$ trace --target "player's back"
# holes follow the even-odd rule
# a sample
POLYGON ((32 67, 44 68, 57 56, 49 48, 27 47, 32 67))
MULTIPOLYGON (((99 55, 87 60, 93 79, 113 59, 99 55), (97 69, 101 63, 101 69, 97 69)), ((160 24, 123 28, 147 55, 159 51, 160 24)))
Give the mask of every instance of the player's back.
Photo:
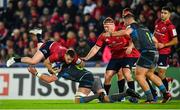
POLYGON ((152 35, 148 28, 141 26, 136 23, 132 23, 130 26, 133 30, 131 34, 132 40, 136 48, 141 51, 146 50, 156 50, 155 44, 154 43, 152 39, 152 35))

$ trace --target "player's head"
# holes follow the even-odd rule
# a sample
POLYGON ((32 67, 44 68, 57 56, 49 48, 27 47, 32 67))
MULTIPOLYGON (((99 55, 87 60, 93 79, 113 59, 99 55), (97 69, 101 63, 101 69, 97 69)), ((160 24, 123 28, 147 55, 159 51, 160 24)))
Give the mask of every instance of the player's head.
POLYGON ((65 58, 65 62, 68 64, 72 63, 76 55, 75 51, 73 49, 69 49, 66 51, 65 58))
POLYGON ((107 32, 111 32, 115 30, 115 25, 114 21, 111 17, 107 17, 103 22, 104 30, 107 32))
POLYGON ((132 9, 128 8, 126 8, 122 11, 122 15, 124 23, 126 26, 130 24, 134 19, 134 13, 133 15, 132 9))
POLYGON ((161 13, 161 19, 164 21, 170 18, 171 14, 172 11, 170 7, 166 6, 164 6, 163 8, 162 6, 161 13))

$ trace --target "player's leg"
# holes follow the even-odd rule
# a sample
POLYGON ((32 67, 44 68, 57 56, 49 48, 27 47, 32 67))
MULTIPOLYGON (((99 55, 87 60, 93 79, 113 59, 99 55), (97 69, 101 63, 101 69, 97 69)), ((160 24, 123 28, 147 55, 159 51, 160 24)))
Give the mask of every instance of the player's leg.
POLYGON ((158 75, 161 79, 167 90, 169 90, 168 83, 168 81, 165 74, 167 69, 169 66, 167 62, 168 58, 168 55, 164 55, 160 54, 159 56, 158 65, 158 75))
POLYGON ((125 84, 125 80, 123 74, 123 72, 122 67, 118 72, 117 74, 118 78, 118 82, 117 82, 119 90, 119 94, 120 93, 124 92, 125 84))
MULTIPOLYGON (((123 68, 123 73, 127 81, 127 83, 129 88, 135 91, 135 86, 134 81, 131 74, 131 69, 129 68, 123 68)), ((130 102, 134 103, 138 103, 138 99, 134 97, 130 97, 129 100, 130 102)))
POLYGON ((28 32, 34 36, 32 37, 36 37, 38 41, 38 45, 37 49, 39 50, 43 43, 42 36, 42 29, 33 29, 28 32))
POLYGON ((109 94, 109 92, 111 85, 111 80, 113 76, 119 69, 120 68, 119 63, 120 62, 119 59, 111 59, 108 64, 107 69, 106 67, 106 71, 104 75, 104 80, 105 78, 104 83, 104 88, 107 94, 109 94))
POLYGON ((150 89, 146 80, 146 74, 148 70, 149 69, 143 68, 145 67, 136 66, 135 75, 135 77, 141 87, 145 93, 147 100, 147 102, 149 102, 153 101, 153 96, 150 89))
POLYGON ((157 102, 158 98, 157 92, 153 86, 152 85, 149 79, 147 77, 146 80, 148 84, 153 95, 153 98, 154 102, 157 102))
MULTIPOLYGON (((122 67, 123 73, 123 74, 126 80, 127 80, 127 84, 129 88, 134 90, 135 92, 135 87, 133 77, 132 79, 131 68, 135 67, 136 64, 135 64, 137 60, 137 58, 124 58, 123 61, 123 66, 122 64, 123 69, 122 67)), ((138 99, 133 97, 131 97, 130 96, 129 101, 133 103, 137 103, 138 101, 138 99)))
POLYGON ((124 98, 122 97, 130 96, 138 98, 140 98, 140 95, 133 90, 132 89, 128 89, 125 91, 124 92, 111 95, 106 95, 105 91, 102 85, 102 83, 99 77, 98 76, 94 76, 94 83, 92 89, 93 92, 95 93, 94 97, 98 96, 96 94, 99 94, 99 100, 102 102, 106 102, 104 103, 111 102, 120 101, 118 100, 124 98))
POLYGON ((165 103, 168 101, 171 100, 171 94, 168 92, 167 91, 164 85, 159 77, 154 74, 154 69, 150 69, 147 74, 147 76, 159 89, 163 95, 163 100, 160 102, 165 103))
POLYGON ((39 63, 44 57, 44 56, 40 50, 39 52, 40 45, 41 47, 43 43, 42 40, 42 29, 32 29, 34 30, 30 30, 30 32, 32 35, 37 37, 38 41, 38 49, 34 56, 32 58, 28 57, 23 57, 19 58, 11 57, 7 62, 7 67, 8 67, 14 64, 15 63, 16 63, 20 62, 34 65, 35 64, 39 63))

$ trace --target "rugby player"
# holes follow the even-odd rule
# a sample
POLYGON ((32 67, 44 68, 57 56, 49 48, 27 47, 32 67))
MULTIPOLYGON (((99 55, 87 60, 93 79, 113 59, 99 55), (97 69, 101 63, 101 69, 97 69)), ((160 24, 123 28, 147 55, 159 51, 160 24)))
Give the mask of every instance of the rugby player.
MULTIPOLYGON (((59 61, 61 59, 63 59, 67 61, 67 62, 71 59, 64 53, 67 53, 69 49, 68 49, 60 44, 60 43, 52 41, 48 41, 44 43, 43 44, 42 37, 42 29, 34 29, 30 31, 30 33, 36 36, 38 40, 38 49, 34 56, 32 58, 30 57, 25 57, 17 58, 13 57, 8 60, 6 66, 7 64, 7 68, 8 67, 14 64, 15 63, 19 62, 28 64, 33 65, 34 65, 40 62, 43 59, 47 59, 45 60, 46 64, 51 64, 51 63, 59 61)), ((77 64, 84 63, 80 60, 82 59, 77 58, 75 59, 74 59, 73 63, 77 64)), ((50 65, 49 68, 48 68, 51 73, 56 74, 57 72, 52 69, 50 65)))
POLYGON ((166 71, 168 67, 168 58, 170 55, 171 51, 171 47, 174 45, 178 44, 178 41, 176 29, 175 27, 170 20, 171 13, 172 11, 170 7, 166 6, 163 6, 161 10, 161 19, 157 19, 155 23, 154 37, 157 39, 158 43, 157 43, 159 55, 158 66, 158 75, 161 79, 167 90, 169 90, 168 83, 168 81, 165 75, 166 71))

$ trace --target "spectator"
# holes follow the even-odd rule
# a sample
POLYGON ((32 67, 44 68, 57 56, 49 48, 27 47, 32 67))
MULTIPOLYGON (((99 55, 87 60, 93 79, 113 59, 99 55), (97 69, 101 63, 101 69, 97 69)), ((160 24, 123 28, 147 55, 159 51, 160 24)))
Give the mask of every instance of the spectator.
POLYGON ((75 49, 79 57, 85 57, 87 55, 91 48, 90 47, 87 43, 87 40, 84 38, 80 38, 78 44, 78 45, 75 49))
POLYGON ((8 33, 8 29, 5 27, 3 22, 0 22, 0 42, 1 46, 3 44, 5 44, 7 37, 8 33))
POLYGON ((86 4, 84 8, 83 14, 92 14, 96 6, 96 4, 92 1, 94 0, 86 0, 86 4))
POLYGON ((75 33, 71 31, 70 30, 67 34, 66 47, 69 48, 75 48, 77 42, 75 33))

